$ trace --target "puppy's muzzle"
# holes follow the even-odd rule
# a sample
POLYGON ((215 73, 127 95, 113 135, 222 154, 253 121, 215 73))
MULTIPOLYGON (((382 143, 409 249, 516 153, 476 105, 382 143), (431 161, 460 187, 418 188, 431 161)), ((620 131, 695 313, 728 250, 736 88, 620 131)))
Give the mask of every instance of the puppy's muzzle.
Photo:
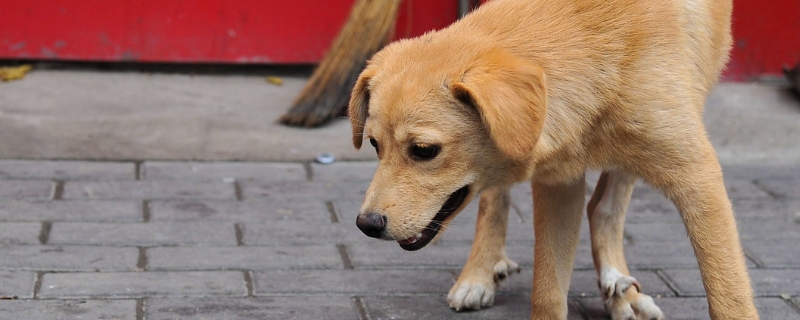
POLYGON ((367 213, 365 214, 359 214, 357 218, 356 223, 357 227, 366 235, 373 238, 383 238, 386 227, 386 217, 382 215, 375 213, 367 213))

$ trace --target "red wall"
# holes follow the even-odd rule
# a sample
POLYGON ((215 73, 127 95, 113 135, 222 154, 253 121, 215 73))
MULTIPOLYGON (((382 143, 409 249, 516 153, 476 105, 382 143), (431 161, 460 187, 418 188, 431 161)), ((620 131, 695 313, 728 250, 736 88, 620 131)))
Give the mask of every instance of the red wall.
POLYGON ((734 0, 733 25, 734 45, 726 76, 727 80, 751 80, 761 75, 780 75, 782 66, 793 66, 800 62, 800 0, 734 0))
MULTIPOLYGON (((320 59, 345 21, 354 0, 96 0, 0 0, 0 58, 156 62, 291 63, 314 63, 320 59)), ((442 28, 456 19, 457 2, 449 0, 410 0, 403 2, 397 32, 404 36, 414 36, 434 28, 442 28)))
MULTIPOLYGON (((343 24, 354 0, 55 0, 2 0, 0 4, 0 59, 35 59, 150 62, 269 63, 315 63, 320 59, 343 24)), ((749 80, 764 75, 779 75, 781 66, 800 63, 800 0, 734 0, 734 36, 736 42, 726 76, 727 80, 749 80)), ((402 5, 396 32, 397 37, 417 36, 427 30, 442 28, 457 18, 457 0, 406 0, 402 5)))

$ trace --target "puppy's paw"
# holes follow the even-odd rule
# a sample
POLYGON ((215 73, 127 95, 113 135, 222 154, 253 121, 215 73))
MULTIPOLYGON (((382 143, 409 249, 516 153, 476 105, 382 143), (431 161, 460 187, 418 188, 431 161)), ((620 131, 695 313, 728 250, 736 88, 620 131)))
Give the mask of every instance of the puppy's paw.
POLYGON ((494 278, 495 283, 498 283, 505 279, 513 273, 519 273, 520 269, 519 265, 513 261, 507 258, 504 258, 497 262, 493 268, 494 278))
POLYGON ((468 310, 478 310, 482 308, 489 307, 493 304, 496 285, 493 280, 482 278, 472 278, 462 280, 460 276, 459 280, 450 290, 447 297, 447 301, 450 307, 457 311, 468 310))
POLYGON ((641 288, 638 282, 635 278, 628 276, 621 276, 612 284, 606 288, 603 288, 605 300, 604 303, 607 311, 613 320, 664 320, 665 317, 663 313, 650 296, 640 293, 641 288))
POLYGON ((504 257, 493 266, 491 274, 478 272, 466 273, 466 268, 456 283, 449 292, 447 299, 449 306, 457 311, 466 310, 477 310, 492 306, 494 298, 495 290, 500 282, 505 279, 511 274, 520 272, 520 268, 516 262, 504 257))

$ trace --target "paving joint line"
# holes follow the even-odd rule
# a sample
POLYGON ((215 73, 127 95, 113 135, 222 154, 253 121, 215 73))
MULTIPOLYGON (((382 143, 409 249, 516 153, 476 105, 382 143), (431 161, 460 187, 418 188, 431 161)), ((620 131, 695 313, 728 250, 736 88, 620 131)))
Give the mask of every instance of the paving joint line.
POLYGON ((790 305, 790 307, 794 309, 799 315, 800 313, 800 296, 797 296, 799 297, 795 300, 791 299, 781 299, 783 300, 790 305))
POLYGON ((139 298, 137 299, 136 300, 136 312, 135 319, 138 320, 145 320, 146 318, 146 302, 144 298, 139 298))
POLYGON ((326 201, 326 206, 330 214, 330 218, 332 223, 338 223, 341 221, 339 221, 337 213, 335 209, 334 203, 331 201, 326 201))
POLYGON ((152 214, 149 200, 143 200, 142 203, 142 219, 144 223, 150 222, 152 214))
POLYGON ((590 314, 581 301, 576 299, 568 299, 568 304, 572 305, 579 313, 584 320, 591 320, 591 316, 590 314))
POLYGON ((41 222, 41 226, 40 233, 38 239, 41 245, 45 245, 48 243, 50 234, 52 229, 52 222, 50 221, 43 221, 41 222))
POLYGON ((35 278, 33 290, 32 297, 34 300, 38 299, 39 292, 40 292, 43 280, 43 277, 45 273, 41 271, 37 271, 35 274, 35 278))
POLYGON ((303 166, 306 172, 306 181, 311 182, 313 182, 313 167, 312 167, 310 162, 302 162, 303 166))
POLYGON ((234 190, 234 196, 236 201, 242 201, 244 200, 243 189, 241 183, 237 180, 234 179, 231 183, 232 186, 234 190))
POLYGON ((51 199, 54 200, 62 200, 63 198, 64 189, 65 181, 63 180, 53 180, 53 186, 51 192, 51 199))
POLYGON ((755 179, 750 182, 753 183, 759 189, 764 192, 768 195, 774 200, 783 200, 784 196, 769 189, 761 183, 761 180, 755 179))
POLYGON ((137 268, 142 271, 147 271, 148 269, 149 260, 147 256, 147 247, 138 247, 138 249, 137 268))
POLYGON ((522 211, 517 204, 513 201, 509 201, 510 203, 510 207, 515 211, 517 216, 520 220, 520 221, 524 223, 528 222, 525 218, 522 213, 522 211))
POLYGON ((660 269, 656 270, 655 271, 656 275, 672 290, 676 297, 683 297, 683 295, 674 282, 660 269))
POLYGON ((244 228, 242 224, 240 223, 236 223, 235 222, 234 227, 236 242, 237 246, 244 246, 244 228))
POLYGON ((145 161, 134 161, 134 179, 137 181, 142 180, 143 176, 143 162, 145 161))
POLYGON ((353 298, 354 304, 358 314, 360 320, 370 320, 371 318, 367 308, 366 304, 361 297, 357 296, 356 296, 354 297, 353 298))
POLYGON ((247 297, 254 297, 255 295, 255 289, 252 271, 248 270, 242 270, 243 272, 247 293, 247 297))
POLYGON ((338 244, 337 247, 339 253, 342 260, 344 269, 349 270, 353 270, 354 268, 352 261, 349 256, 349 254, 346 245, 342 244, 338 244))
POLYGON ((756 257, 753 253, 748 250, 744 248, 743 249, 743 250, 745 257, 755 264, 758 269, 763 269, 767 268, 765 263, 756 257))

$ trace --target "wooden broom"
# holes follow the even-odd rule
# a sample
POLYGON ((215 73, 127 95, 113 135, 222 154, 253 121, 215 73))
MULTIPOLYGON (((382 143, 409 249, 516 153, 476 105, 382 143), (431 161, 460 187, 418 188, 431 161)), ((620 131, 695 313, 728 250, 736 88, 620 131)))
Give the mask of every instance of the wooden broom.
POLYGON ((336 117, 345 113, 349 99, 351 90, 358 76, 365 66, 368 59, 388 42, 394 26, 401 0, 356 0, 345 25, 336 38, 332 46, 310 78, 308 82, 287 113, 280 118, 279 122, 290 126, 316 127, 324 124, 336 117))

